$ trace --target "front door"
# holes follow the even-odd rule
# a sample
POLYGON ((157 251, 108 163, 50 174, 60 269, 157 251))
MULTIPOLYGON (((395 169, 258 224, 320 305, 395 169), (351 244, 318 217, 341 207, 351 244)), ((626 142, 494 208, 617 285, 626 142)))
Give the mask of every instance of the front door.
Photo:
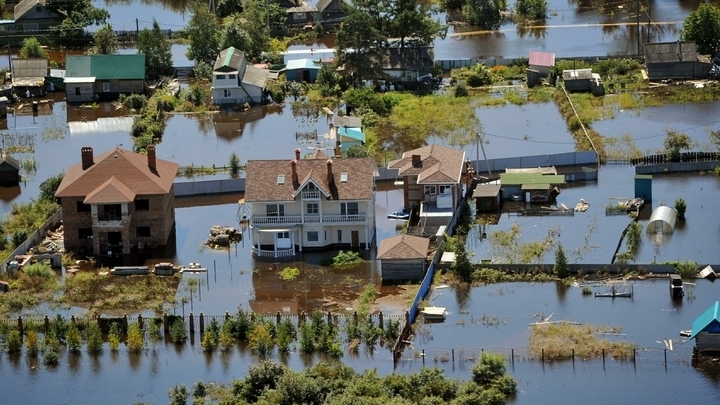
POLYGON ((359 247, 359 231, 355 230, 351 231, 351 245, 354 249, 355 248, 359 247))

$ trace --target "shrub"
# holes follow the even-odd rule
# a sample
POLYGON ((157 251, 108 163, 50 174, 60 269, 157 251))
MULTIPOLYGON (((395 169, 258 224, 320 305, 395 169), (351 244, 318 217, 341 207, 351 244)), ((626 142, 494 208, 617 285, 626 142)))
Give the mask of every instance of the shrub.
POLYGON ((204 86, 200 84, 193 84, 189 89, 185 96, 186 100, 197 106, 203 105, 210 96, 210 90, 204 86))
POLYGON ((97 354, 102 352, 103 341, 100 327, 96 322, 92 322, 88 327, 87 332, 87 345, 86 349, 88 353, 93 354, 97 354))
POLYGON ((687 208, 685 200, 681 198, 677 198, 675 201, 674 205, 675 211, 676 209, 678 219, 684 220, 685 218, 685 213, 687 208))
POLYGON ((291 319, 285 318, 278 324, 277 331, 277 342, 278 350, 283 353, 289 352, 290 345, 297 339, 297 329, 291 319))
POLYGON ((25 341, 25 345, 27 350, 27 355, 35 357, 38 353, 38 338, 36 330, 29 330, 26 335, 25 341))
POLYGON ((459 83, 455 88, 454 92, 454 96, 457 97, 467 97, 469 96, 469 92, 466 85, 463 83, 459 83))
POLYGON ((239 176, 240 168, 240 161, 238 156, 233 152, 230 156, 229 161, 230 174, 232 178, 236 178, 239 176))
POLYGON ((112 351, 117 351, 119 348, 120 340, 119 327, 117 323, 112 323, 108 337, 108 342, 109 346, 112 351))
POLYGON ((559 244, 556 250, 555 255, 555 263, 553 267, 553 272, 560 278, 566 278, 569 274, 569 268, 566 255, 562 245, 559 244))
POLYGON ((171 325, 170 332, 171 338, 174 343, 184 343, 187 339, 187 334, 185 324, 183 318, 176 318, 171 325))
POLYGON ((359 253, 354 251, 340 251, 333 257, 332 262, 332 266, 339 266, 359 263, 363 262, 363 260, 359 253))
POLYGON ((43 263, 37 262, 23 267, 23 272, 30 277, 39 277, 45 280, 53 279, 57 276, 49 265, 43 263))
POLYGON ((122 102, 124 107, 128 109, 138 111, 142 109, 146 106, 147 102, 147 96, 140 94, 132 94, 124 98, 122 102))
POLYGON ((683 278, 693 278, 697 275, 698 271, 698 265, 695 261, 685 260, 683 261, 679 261, 670 263, 675 267, 677 273, 683 278))
POLYGON ((278 273, 279 278, 280 278, 285 281, 290 281, 294 280, 300 275, 300 271, 298 268, 294 267, 286 267, 278 273))
POLYGON ((634 221, 629 224, 626 234, 626 242, 628 251, 634 251, 637 246, 641 240, 642 226, 638 221, 634 221))
POLYGON ((126 345, 128 352, 133 353, 139 353, 145 348, 144 333, 139 324, 137 323, 132 323, 129 327, 127 336, 126 345))
POLYGON ((270 328, 267 324, 263 322, 255 325, 249 334, 249 344, 250 348, 256 351, 261 354, 265 354, 269 352, 274 346, 274 341, 271 333, 270 328))
POLYGON ((183 385, 179 385, 175 384, 168 392, 168 395, 170 399, 170 405, 184 405, 186 404, 189 393, 187 386, 183 385))
POLYGON ((498 378, 505 374, 506 368, 506 362, 502 355, 495 353, 483 352, 478 360, 473 366, 471 372, 473 381, 482 386, 487 386, 493 383, 498 378))
POLYGON ((5 344, 5 349, 8 353, 12 354, 16 354, 21 352, 22 348, 22 339, 19 331, 13 328, 9 333, 6 339, 5 344))
POLYGON ((592 289, 588 286, 583 286, 582 289, 582 295, 591 295, 592 293, 592 289))
POLYGON ((73 354, 79 354, 82 344, 82 337, 80 332, 76 326, 71 323, 67 329, 66 338, 66 344, 69 352, 73 354))

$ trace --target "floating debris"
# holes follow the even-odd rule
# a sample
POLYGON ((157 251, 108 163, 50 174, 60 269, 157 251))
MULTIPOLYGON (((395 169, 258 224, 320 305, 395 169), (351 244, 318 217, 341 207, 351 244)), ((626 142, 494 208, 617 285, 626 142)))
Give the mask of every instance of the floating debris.
POLYGON ((584 212, 588 210, 590 205, 588 202, 581 198, 579 202, 576 205, 574 209, 574 211, 579 212, 584 212))
POLYGON ((229 247, 231 243, 235 243, 242 240, 242 232, 232 227, 215 225, 211 228, 209 237, 205 243, 205 245, 215 249, 220 249, 229 247))

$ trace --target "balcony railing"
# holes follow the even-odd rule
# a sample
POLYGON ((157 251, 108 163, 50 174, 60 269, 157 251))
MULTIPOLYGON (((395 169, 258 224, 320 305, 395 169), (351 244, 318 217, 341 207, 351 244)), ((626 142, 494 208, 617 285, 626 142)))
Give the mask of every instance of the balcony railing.
POLYGON ((95 227, 102 227, 113 228, 122 227, 126 224, 131 220, 131 216, 129 213, 122 216, 101 214, 92 216, 92 225, 95 227))
POLYGON ((252 246, 252 253, 259 257, 290 257, 295 255, 295 250, 292 248, 278 249, 277 251, 271 250, 265 250, 252 246))
POLYGON ((299 215, 285 216, 262 216, 252 215, 250 220, 252 225, 275 224, 279 224, 292 225, 304 223, 342 224, 346 224, 365 223, 367 218, 367 214, 361 214, 343 215, 339 214, 331 215, 306 215, 303 223, 303 216, 299 215))
POLYGON ((303 191, 301 195, 303 200, 318 200, 322 197, 320 191, 303 191))

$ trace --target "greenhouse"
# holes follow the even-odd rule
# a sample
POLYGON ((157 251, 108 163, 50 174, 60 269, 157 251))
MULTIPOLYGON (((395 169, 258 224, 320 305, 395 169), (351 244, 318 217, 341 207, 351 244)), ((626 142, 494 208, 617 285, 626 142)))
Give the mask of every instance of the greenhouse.
POLYGON ((647 233, 652 234, 666 234, 673 233, 677 219, 677 213, 674 208, 665 206, 659 206, 652 212, 646 230, 647 233))

